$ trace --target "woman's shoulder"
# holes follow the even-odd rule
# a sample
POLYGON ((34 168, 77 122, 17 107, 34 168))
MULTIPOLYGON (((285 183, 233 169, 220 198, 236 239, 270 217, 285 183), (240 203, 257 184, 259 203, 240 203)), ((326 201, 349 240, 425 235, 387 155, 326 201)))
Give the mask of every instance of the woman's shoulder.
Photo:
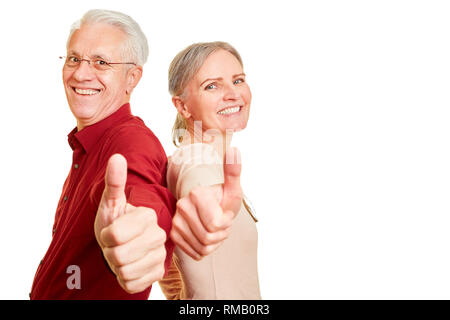
POLYGON ((195 186, 204 186, 223 183, 223 162, 214 148, 207 144, 197 143, 195 144, 183 145, 176 150, 169 159, 167 174, 167 180, 169 188, 177 198, 177 199, 184 195, 195 186))
POLYGON ((169 162, 169 166, 185 166, 210 165, 221 165, 222 161, 219 156, 216 150, 211 145, 203 143, 195 143, 181 146, 174 152, 170 158, 169 162))

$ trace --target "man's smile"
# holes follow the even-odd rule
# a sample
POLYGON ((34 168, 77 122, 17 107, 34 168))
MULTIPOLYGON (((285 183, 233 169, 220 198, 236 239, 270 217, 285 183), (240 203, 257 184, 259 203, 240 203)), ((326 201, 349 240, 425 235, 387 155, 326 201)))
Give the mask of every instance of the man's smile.
POLYGON ((82 95, 86 95, 90 96, 98 94, 101 90, 99 89, 84 89, 73 87, 72 88, 77 94, 82 95))

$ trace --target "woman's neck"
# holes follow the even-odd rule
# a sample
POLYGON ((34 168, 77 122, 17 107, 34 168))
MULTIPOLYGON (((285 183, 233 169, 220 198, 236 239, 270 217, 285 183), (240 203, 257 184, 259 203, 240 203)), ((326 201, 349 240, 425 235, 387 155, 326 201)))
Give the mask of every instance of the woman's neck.
POLYGON ((230 146, 233 134, 233 130, 227 130, 226 132, 222 132, 218 130, 204 130, 206 131, 190 128, 188 128, 185 133, 182 140, 182 145, 186 145, 196 143, 205 143, 210 145, 214 148, 221 158, 223 158, 225 154, 226 150, 228 150, 230 146))

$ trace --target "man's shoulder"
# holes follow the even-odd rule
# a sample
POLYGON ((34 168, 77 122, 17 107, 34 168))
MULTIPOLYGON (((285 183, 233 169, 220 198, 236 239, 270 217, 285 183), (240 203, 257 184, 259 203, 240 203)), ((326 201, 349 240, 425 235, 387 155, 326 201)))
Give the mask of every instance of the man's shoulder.
POLYGON ((105 147, 114 149, 115 152, 133 152, 159 154, 163 154, 165 158, 164 150, 159 140, 149 127, 147 127, 143 121, 138 117, 133 116, 132 118, 110 129, 107 134, 104 141, 105 147))

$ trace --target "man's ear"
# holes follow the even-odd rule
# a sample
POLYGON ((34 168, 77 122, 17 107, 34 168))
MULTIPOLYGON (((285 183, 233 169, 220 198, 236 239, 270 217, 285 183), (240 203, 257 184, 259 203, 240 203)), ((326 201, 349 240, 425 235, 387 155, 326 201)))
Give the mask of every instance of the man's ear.
POLYGON ((142 76, 143 70, 142 66, 136 66, 127 71, 127 87, 126 91, 128 95, 130 95, 139 82, 142 76))
POLYGON ((172 102, 175 107, 177 110, 185 119, 189 119, 191 117, 191 113, 189 111, 187 106, 180 96, 173 96, 172 98, 172 102))

